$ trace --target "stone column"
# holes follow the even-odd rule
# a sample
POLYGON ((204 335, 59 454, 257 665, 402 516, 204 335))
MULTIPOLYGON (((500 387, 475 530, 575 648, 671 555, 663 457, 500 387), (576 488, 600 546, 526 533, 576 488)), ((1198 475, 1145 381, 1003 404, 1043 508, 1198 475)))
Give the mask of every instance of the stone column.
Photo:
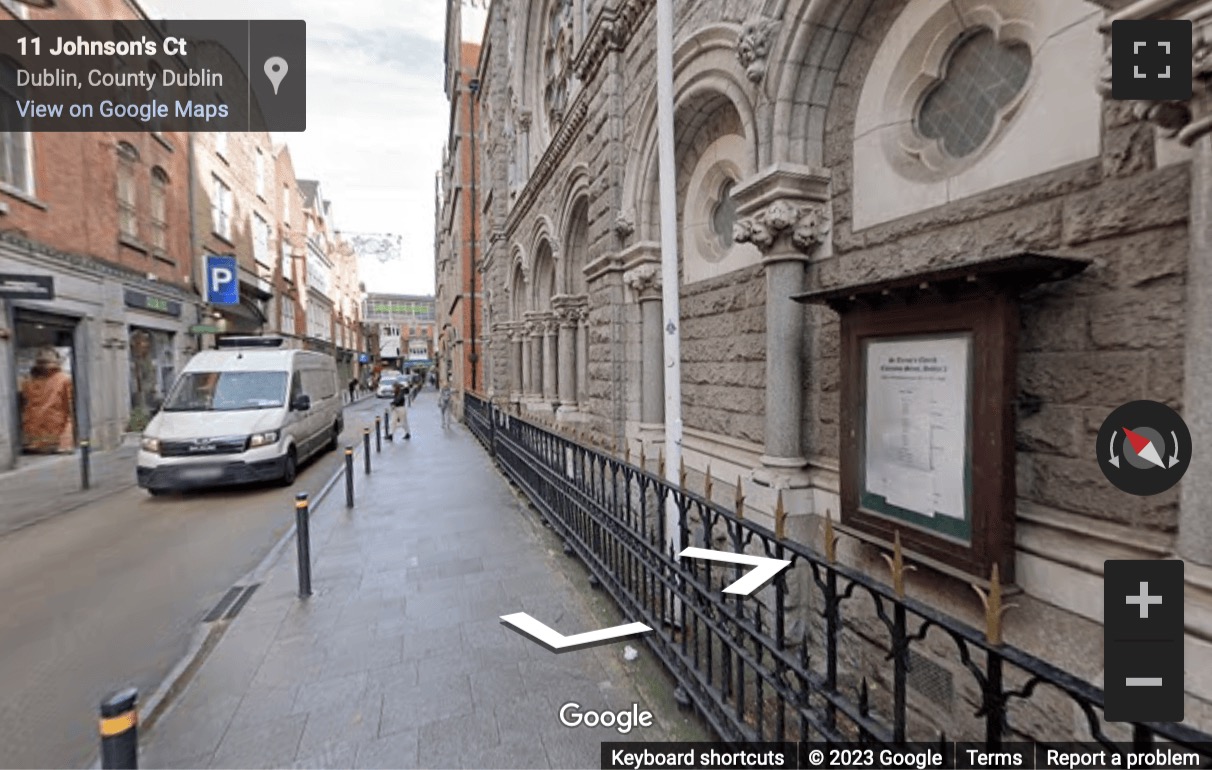
POLYGON ((525 400, 533 391, 532 374, 533 370, 532 361, 534 354, 532 339, 532 324, 528 322, 522 325, 518 334, 521 342, 521 352, 522 368, 520 381, 521 387, 521 397, 525 400))
POLYGON ((517 324, 511 327, 509 338, 510 348, 509 391, 512 399, 516 400, 523 391, 524 340, 517 324))
POLYGON ((578 407, 584 410, 587 406, 588 398, 588 315, 586 307, 577 309, 576 342, 576 390, 578 407))
POLYGON ((625 282, 636 293, 641 312, 641 423, 648 425, 664 424, 664 371, 662 322, 661 269, 658 262, 646 261, 629 269, 624 275, 625 282))
POLYGON ((558 368, 557 349, 557 336, 559 325, 553 316, 549 316, 543 325, 543 342, 542 395, 544 400, 550 403, 556 401, 558 397, 556 380, 558 368))
POLYGON ((558 395, 562 409, 575 409, 576 405, 576 309, 565 307, 558 316, 558 395))
POLYGON ((790 298, 804 290, 805 264, 824 241, 828 228, 828 179, 826 172, 780 163, 740 186, 733 193, 740 217, 734 229, 735 241, 753 243, 762 252, 766 287, 766 376, 764 438, 765 449, 761 468, 754 472, 754 481, 773 489, 807 489, 809 483, 804 472, 807 462, 801 446, 804 394, 804 307, 790 298))
POLYGON ((531 367, 531 384, 528 395, 531 400, 541 398, 543 387, 543 365, 544 357, 543 334, 543 323, 537 316, 530 327, 531 367))

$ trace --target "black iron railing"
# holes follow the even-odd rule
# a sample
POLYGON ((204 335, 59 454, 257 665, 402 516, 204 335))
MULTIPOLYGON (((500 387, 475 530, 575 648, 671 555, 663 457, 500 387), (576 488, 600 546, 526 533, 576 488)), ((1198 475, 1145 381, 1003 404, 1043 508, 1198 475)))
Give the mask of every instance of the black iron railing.
POLYGON ((699 495, 623 459, 612 457, 467 395, 465 399, 465 423, 622 608, 625 619, 650 624, 656 631, 642 637, 678 681, 680 695, 693 703, 722 739, 730 741, 853 741, 892 746, 911 741, 973 740, 994 748, 1012 741, 1051 743, 1092 740, 1108 746, 1170 744, 1203 754, 1209 767, 1212 736, 1181 725, 1108 723, 1102 718, 1103 690, 1000 640, 1001 596, 995 579, 984 595, 990 627, 982 632, 904 594, 902 557, 898 548, 889 558, 893 587, 836 561, 832 529, 827 523, 824 552, 782 537, 783 516, 776 516, 776 532, 743 518, 743 499, 733 513, 699 495), (741 576, 743 568, 677 558, 668 546, 670 526, 676 526, 680 544, 787 559, 793 564, 755 597, 725 596, 719 588, 741 576), (951 691, 951 706, 939 705, 939 689, 951 691), (792 578, 805 569, 811 580, 792 578), (936 693, 933 700, 913 687, 936 693))

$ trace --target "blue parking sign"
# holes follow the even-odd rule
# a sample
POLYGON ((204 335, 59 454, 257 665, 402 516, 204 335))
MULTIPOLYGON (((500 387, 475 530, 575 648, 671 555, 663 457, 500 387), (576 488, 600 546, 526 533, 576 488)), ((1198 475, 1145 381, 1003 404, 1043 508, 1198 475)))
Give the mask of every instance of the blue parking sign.
POLYGON ((238 269, 236 257, 211 254, 206 254, 205 259, 205 301, 214 304, 226 304, 231 305, 239 303, 238 269))

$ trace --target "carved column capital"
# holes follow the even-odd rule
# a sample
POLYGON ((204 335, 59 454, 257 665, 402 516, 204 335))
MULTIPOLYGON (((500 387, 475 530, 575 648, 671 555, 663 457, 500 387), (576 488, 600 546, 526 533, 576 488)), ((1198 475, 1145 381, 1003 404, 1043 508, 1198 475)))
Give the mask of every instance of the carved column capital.
POLYGON ((826 204, 818 202, 804 203, 781 198, 771 203, 752 216, 739 219, 734 226, 733 237, 737 243, 752 243, 766 255, 773 254, 782 241, 788 241, 793 248, 809 257, 817 247, 824 242, 830 230, 831 220, 826 204))
POLYGON ((804 259, 815 255, 830 233, 831 219, 828 206, 829 176, 827 171, 788 164, 775 164, 739 186, 732 193, 739 215, 733 231, 734 241, 741 243, 751 243, 761 250, 766 259, 804 259))
POLYGON ((661 266, 654 262, 646 262, 631 268, 624 273, 623 280, 637 294, 641 300, 659 298, 662 286, 661 266))
POLYGON ((520 110, 517 114, 517 124, 519 129, 524 132, 529 132, 532 121, 532 112, 529 110, 520 110))

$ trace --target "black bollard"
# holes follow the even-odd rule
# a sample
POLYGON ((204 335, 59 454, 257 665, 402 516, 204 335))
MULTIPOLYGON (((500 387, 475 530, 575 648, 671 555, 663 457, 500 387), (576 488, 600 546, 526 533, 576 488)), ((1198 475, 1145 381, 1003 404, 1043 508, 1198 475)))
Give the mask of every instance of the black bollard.
POLYGON ((81 489, 86 490, 90 489, 90 443, 87 439, 80 442, 81 458, 81 489))
POLYGON ((347 445, 345 449, 345 470, 346 502, 347 508, 354 508, 354 503, 353 460, 353 446, 347 445))
POLYGON ((101 741, 101 765, 104 770, 135 770, 138 766, 137 689, 131 687, 112 694, 101 703, 99 729, 101 741))
POLYGON ((381 441, 382 427, 380 419, 381 418, 375 417, 375 438, 376 452, 381 452, 381 441))
POLYGON ((388 432, 390 432, 391 425, 390 416, 390 409, 385 408, 383 417, 384 425, 388 427, 388 432))
POLYGON ((304 492, 296 493, 296 534, 298 566, 299 598, 305 598, 311 595, 311 571, 309 525, 309 513, 308 494, 304 492))
POLYGON ((364 428, 363 435, 365 469, 365 474, 371 474, 370 440, 370 432, 369 428, 364 428))

